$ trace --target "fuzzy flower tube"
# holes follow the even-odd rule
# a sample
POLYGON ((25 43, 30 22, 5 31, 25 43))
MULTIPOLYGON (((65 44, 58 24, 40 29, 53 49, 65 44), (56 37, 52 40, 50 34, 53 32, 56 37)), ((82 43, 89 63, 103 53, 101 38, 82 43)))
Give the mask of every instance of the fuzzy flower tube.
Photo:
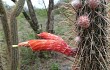
POLYGON ((50 33, 44 32, 37 35, 39 36, 44 39, 31 40, 24 42, 19 43, 18 46, 25 46, 30 48, 34 51, 54 51, 64 54, 68 56, 73 56, 73 58, 76 54, 78 50, 78 48, 72 48, 60 37, 50 33))

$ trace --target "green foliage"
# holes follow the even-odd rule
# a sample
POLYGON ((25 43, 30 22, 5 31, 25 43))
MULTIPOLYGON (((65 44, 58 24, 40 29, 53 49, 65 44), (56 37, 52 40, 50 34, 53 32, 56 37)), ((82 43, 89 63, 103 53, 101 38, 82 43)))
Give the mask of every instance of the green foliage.
MULTIPOLYGON (((58 26, 58 25, 55 27, 55 33, 60 35, 64 35, 65 31, 69 31, 67 30, 71 27, 65 26, 63 26, 63 24, 58 24, 60 25, 62 26, 58 26)), ((63 22, 62 21, 62 23, 63 23, 63 22)), ((64 21, 64 23, 65 23, 65 22, 64 21)))
POLYGON ((64 2, 68 3, 70 1, 68 0, 61 0, 58 2, 64 2))
POLYGON ((37 16, 42 17, 46 17, 47 16, 47 12, 46 9, 38 9, 34 10, 36 11, 37 16))
POLYGON ((51 70, 60 70, 59 67, 60 66, 56 63, 52 63, 50 69, 51 70))
POLYGON ((20 15, 16 18, 18 19, 25 18, 23 14, 21 12, 20 15))
POLYGON ((63 35, 66 29, 67 28, 64 29, 63 27, 60 27, 56 28, 56 32, 55 30, 56 34, 58 34, 63 35), (65 30, 62 30, 63 29, 65 30))
POLYGON ((31 64, 29 63, 36 59, 34 51, 33 53, 32 50, 28 48, 24 47, 22 47, 21 52, 22 50, 21 54, 22 58, 22 64, 31 64))
POLYGON ((49 59, 51 55, 50 56, 50 52, 46 51, 42 51, 43 58, 45 59, 49 59))
POLYGON ((60 8, 54 11, 56 12, 53 13, 57 14, 61 14, 61 12, 65 12, 67 10, 64 8, 60 8))
POLYGON ((35 39, 35 35, 33 34, 29 34, 28 38, 29 37, 31 39, 35 39))
MULTIPOLYGON (((46 9, 35 9, 35 12, 38 19, 41 18, 46 18, 47 17, 47 13, 46 9)), ((24 18, 25 18, 23 14, 21 13, 17 18, 19 19, 24 18)), ((27 10, 27 15, 29 13, 27 10)))

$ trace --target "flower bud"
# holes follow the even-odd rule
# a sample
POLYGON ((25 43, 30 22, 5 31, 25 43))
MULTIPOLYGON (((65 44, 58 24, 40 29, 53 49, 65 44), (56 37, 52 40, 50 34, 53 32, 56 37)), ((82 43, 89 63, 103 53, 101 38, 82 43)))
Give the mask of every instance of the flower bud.
POLYGON ((89 16, 80 16, 77 21, 77 25, 84 28, 88 28, 90 26, 90 22, 88 21, 90 21, 88 17, 89 16))
POLYGON ((74 41, 77 43, 79 43, 81 40, 80 36, 76 36, 78 37, 75 37, 74 41))
POLYGON ((72 0, 71 3, 72 6, 76 9, 77 9, 81 8, 82 4, 80 0, 72 0))
POLYGON ((99 0, 88 0, 88 4, 91 9, 93 9, 97 8, 99 4, 99 0))

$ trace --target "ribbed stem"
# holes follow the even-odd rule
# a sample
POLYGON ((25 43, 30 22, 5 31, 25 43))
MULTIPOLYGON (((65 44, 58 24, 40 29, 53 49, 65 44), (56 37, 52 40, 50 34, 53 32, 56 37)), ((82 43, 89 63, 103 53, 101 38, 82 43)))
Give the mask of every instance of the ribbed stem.
POLYGON ((90 24, 89 28, 83 28, 79 26, 77 26, 78 34, 81 38, 81 41, 78 46, 80 48, 79 51, 79 64, 80 70, 108 70, 107 67, 107 60, 106 56, 107 50, 106 52, 107 45, 107 41, 106 36, 107 38, 107 33, 106 29, 107 27, 106 16, 106 12, 105 8, 106 9, 104 5, 106 4, 105 0, 98 0, 101 2, 97 8, 93 9, 91 9, 85 1, 89 1, 87 0, 82 0, 83 6, 81 9, 77 11, 77 14, 76 21, 78 17, 83 15, 87 15, 88 16, 90 20, 90 24))

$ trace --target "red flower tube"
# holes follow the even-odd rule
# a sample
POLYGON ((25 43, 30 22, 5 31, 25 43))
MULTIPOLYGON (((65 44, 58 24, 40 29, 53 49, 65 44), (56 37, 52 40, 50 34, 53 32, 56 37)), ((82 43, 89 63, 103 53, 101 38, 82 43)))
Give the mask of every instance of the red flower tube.
POLYGON ((62 53, 68 56, 75 56, 77 52, 78 49, 73 49, 69 47, 70 46, 63 44, 65 43, 57 40, 47 40, 41 39, 43 40, 30 40, 27 42, 20 43, 17 45, 22 46, 28 46, 34 51, 54 51, 62 53))
POLYGON ((66 42, 59 36, 46 32, 41 32, 43 33, 37 34, 37 35, 42 38, 44 39, 51 40, 56 40, 64 42, 65 46, 66 44, 66 42))
POLYGON ((26 46, 30 47, 33 51, 54 51, 62 53, 68 56, 75 56, 78 50, 78 48, 75 48, 73 49, 69 46, 67 44, 62 38, 56 35, 50 33, 44 32, 41 33, 37 35, 42 38, 44 39, 32 40, 30 40, 26 42, 19 43, 18 46, 26 46))
POLYGON ((45 39, 57 40, 64 41, 62 38, 56 35, 46 32, 41 32, 43 33, 37 34, 37 35, 42 38, 45 39))

